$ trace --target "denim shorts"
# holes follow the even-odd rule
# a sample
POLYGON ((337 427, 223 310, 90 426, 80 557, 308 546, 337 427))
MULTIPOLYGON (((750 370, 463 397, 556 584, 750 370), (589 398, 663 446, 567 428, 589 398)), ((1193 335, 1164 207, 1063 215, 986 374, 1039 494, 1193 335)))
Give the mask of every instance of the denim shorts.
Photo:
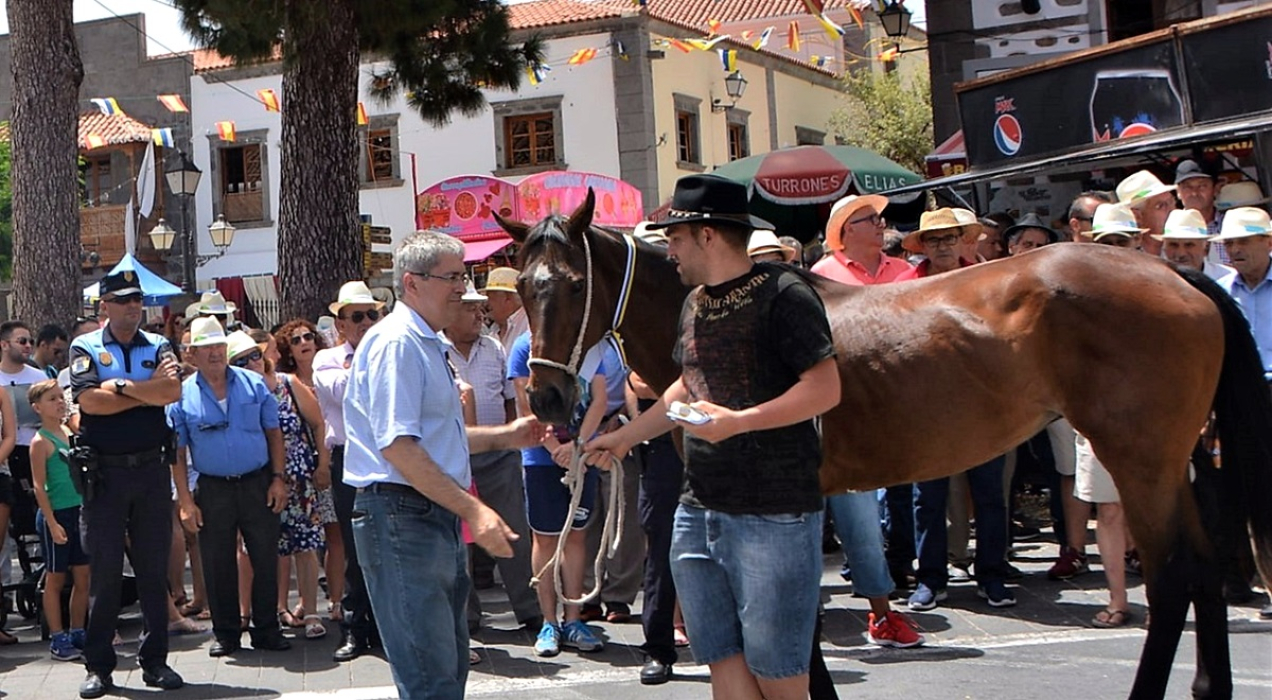
POLYGON ((821 541, 823 516, 821 512, 763 515, 735 515, 681 504, 676 510, 671 551, 671 567, 697 663, 711 664, 742 653, 752 674, 762 679, 778 679, 808 674, 822 569, 821 541))
POLYGON ((87 566, 91 560, 82 545, 80 517, 81 509, 78 505, 70 508, 53 511, 57 521, 63 528, 67 536, 67 542, 63 544, 55 544, 42 510, 36 512, 36 529, 40 539, 42 549, 46 554, 48 571, 55 573, 66 573, 70 567, 87 566))
MULTIPOLYGON (((537 534, 559 536, 564 526, 569 509, 571 497, 570 491, 561 481, 566 471, 556 465, 546 466, 528 466, 524 468, 527 518, 531 530, 537 534)), ((599 476, 596 467, 588 467, 584 478, 583 493, 578 507, 573 515, 571 530, 581 530, 588 526, 596 504, 599 476)))

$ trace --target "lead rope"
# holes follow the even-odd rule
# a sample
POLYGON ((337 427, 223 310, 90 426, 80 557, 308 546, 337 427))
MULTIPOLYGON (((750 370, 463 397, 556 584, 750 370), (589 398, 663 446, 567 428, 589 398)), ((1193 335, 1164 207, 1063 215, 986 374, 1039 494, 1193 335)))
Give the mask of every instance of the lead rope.
POLYGON ((574 516, 581 502, 586 469, 582 437, 574 442, 574 454, 562 480, 570 490, 571 496, 569 508, 553 556, 531 579, 531 585, 537 587, 546 571, 551 568, 556 595, 563 604, 581 605, 599 594, 602 586, 605 559, 614 557, 620 544, 625 518, 623 506, 625 501, 623 465, 621 460, 611 455, 606 455, 611 462, 611 481, 606 516, 602 526, 600 545, 593 564, 594 578, 594 588, 577 599, 571 599, 565 595, 561 577, 561 565, 566 538, 570 533, 574 516))

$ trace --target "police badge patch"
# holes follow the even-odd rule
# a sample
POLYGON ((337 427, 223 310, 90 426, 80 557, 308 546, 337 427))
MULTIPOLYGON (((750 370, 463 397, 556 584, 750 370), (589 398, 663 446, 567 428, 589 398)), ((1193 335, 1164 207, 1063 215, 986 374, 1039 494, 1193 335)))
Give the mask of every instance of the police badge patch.
POLYGON ((87 356, 80 356, 75 358, 71 365, 71 372, 74 374, 82 374, 88 371, 91 366, 91 359, 87 356))
POLYGON ((112 355, 108 352, 102 351, 98 356, 98 361, 104 366, 110 366, 113 361, 112 355))

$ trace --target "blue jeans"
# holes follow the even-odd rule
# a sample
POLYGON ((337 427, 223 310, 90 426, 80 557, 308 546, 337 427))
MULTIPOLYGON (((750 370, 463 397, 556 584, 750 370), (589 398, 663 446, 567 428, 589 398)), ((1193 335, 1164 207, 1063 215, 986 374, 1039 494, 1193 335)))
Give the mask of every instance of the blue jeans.
POLYGON ((808 674, 817 611, 822 563, 821 546, 822 512, 763 515, 730 514, 681 504, 676 511, 671 548, 671 568, 697 663, 712 664, 742 653, 751 672, 759 678, 777 679, 808 674))
POLYGON ((829 496, 826 501, 832 516, 835 531, 846 555, 851 572, 854 593, 867 598, 885 597, 894 590, 894 583, 885 558, 878 497, 875 491, 850 492, 829 496))
MULTIPOLYGON (((974 567, 976 579, 982 585, 991 581, 1003 581, 1006 575, 1007 515, 1003 492, 1005 458, 999 456, 966 472, 973 504, 976 523, 976 549, 974 567)), ((948 584, 946 507, 949 489, 949 478, 943 478, 915 484, 914 515, 918 561, 917 582, 935 590, 943 590, 948 584)))
POLYGON ((375 485, 358 491, 354 505, 352 528, 372 607, 399 696, 404 699, 462 699, 469 669, 466 604, 470 583, 466 571, 466 549, 463 543, 459 518, 417 492, 401 487, 375 485))

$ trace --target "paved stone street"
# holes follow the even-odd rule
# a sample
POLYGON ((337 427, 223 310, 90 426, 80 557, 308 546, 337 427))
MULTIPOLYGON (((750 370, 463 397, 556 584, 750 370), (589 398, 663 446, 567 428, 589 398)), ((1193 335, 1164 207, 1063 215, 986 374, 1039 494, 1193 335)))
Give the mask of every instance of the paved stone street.
MULTIPOLYGON (((1050 582, 1044 576, 1056 546, 1046 543, 1018 543, 1016 564, 1028 575, 1016 592, 1019 606, 994 611, 976 597, 974 584, 951 584, 949 601, 940 608, 913 616, 928 637, 928 647, 908 650, 882 650, 864 642, 866 601, 851 597, 851 586, 838 577, 839 554, 827 556, 822 588, 827 610, 824 652, 842 698, 1016 699, 1077 696, 1084 699, 1123 698, 1129 689, 1143 637, 1143 587, 1132 577, 1135 625, 1119 630, 1095 630, 1086 623, 1102 606, 1105 594, 1098 571, 1071 582, 1050 582)), ((709 697, 707 668, 694 665, 686 652, 672 683, 652 688, 638 684, 640 624, 598 624, 609 640, 604 652, 583 656, 568 650, 552 660, 533 657, 530 635, 517 631, 499 589, 483 591, 490 614, 474 644, 484 659, 469 675, 469 698, 528 696, 539 700, 647 698, 651 700, 709 697)), ((329 659, 337 639, 334 628, 324 641, 293 640, 293 649, 280 653, 245 651, 227 660, 207 657, 210 636, 173 638, 172 666, 187 680, 187 687, 165 697, 202 699, 247 698, 378 700, 396 697, 387 663, 372 655, 341 666, 329 659)), ((7 698, 73 698, 84 671, 78 664, 51 660, 36 628, 12 615, 9 624, 25 643, 0 650, 0 691, 7 698)), ((1237 698, 1272 699, 1272 622, 1258 621, 1258 609, 1267 599, 1261 595, 1252 606, 1230 608, 1232 651, 1237 698)), ((120 698, 158 698, 160 694, 144 687, 132 659, 136 644, 121 646, 121 665, 115 676, 120 698)), ((1171 682, 1170 697, 1186 697, 1193 670, 1193 637, 1186 633, 1171 682)), ((133 608, 124 627, 124 638, 134 638, 140 624, 133 608)))

